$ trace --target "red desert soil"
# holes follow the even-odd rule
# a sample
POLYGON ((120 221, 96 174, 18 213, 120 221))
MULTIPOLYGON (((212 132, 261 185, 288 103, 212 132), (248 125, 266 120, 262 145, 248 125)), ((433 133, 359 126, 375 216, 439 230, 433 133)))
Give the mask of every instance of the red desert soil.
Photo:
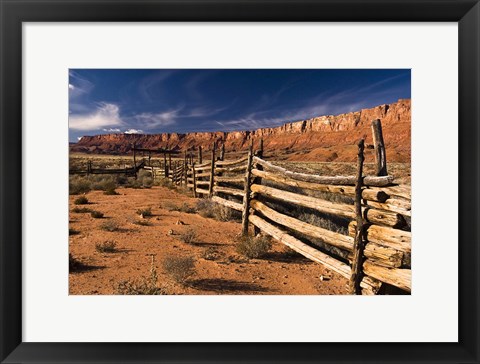
MULTIPOLYGON (((193 214, 167 210, 168 204, 195 206, 197 200, 164 187, 153 187, 149 189, 118 188, 119 195, 104 195, 102 191, 94 191, 87 194, 90 204, 82 206, 104 213, 104 218, 96 219, 85 213, 70 212, 70 228, 80 232, 69 237, 70 253, 89 268, 69 275, 69 293, 73 295, 116 294, 115 286, 122 280, 141 278, 150 274, 151 254, 155 256, 159 286, 167 286, 169 293, 190 295, 211 294, 266 294, 277 295, 346 294, 347 280, 316 263, 310 261, 295 253, 287 252, 283 244, 273 241, 273 248, 267 257, 260 259, 246 259, 236 252, 235 245, 241 230, 241 224, 234 222, 223 222, 193 214), (186 285, 177 284, 162 270, 162 260, 171 257, 193 257, 195 262, 195 272, 186 285), (102 253, 96 251, 95 245, 109 240, 117 241, 117 253, 102 253), (135 211, 150 207, 154 216, 147 219, 152 226, 143 226, 133 223, 142 219, 135 211), (196 244, 188 244, 180 240, 180 234, 193 228, 198 236, 196 244), (107 221, 115 221, 120 227, 121 231, 111 232, 102 230, 100 226, 107 221), (216 252, 214 260, 207 260, 202 257, 207 249, 216 252), (173 235, 168 234, 173 229, 173 235)), ((70 210, 77 206, 72 202, 79 196, 70 196, 70 210)))

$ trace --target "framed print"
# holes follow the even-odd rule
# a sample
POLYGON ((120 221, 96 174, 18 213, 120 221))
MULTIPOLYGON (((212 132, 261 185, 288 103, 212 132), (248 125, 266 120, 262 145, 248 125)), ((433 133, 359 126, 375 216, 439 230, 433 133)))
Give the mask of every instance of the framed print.
POLYGON ((479 5, 477 1, 382 2, 324 1, 276 2, 231 1, 227 2, 103 1, 23 2, 2 0, 1 81, 1 324, 0 357, 4 363, 77 362, 276 362, 379 362, 478 362, 478 125, 479 5))

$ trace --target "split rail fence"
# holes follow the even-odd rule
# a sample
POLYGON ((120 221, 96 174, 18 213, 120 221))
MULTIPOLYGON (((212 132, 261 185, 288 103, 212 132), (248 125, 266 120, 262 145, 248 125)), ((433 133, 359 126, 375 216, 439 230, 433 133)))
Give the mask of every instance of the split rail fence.
POLYGON ((251 144, 247 156, 234 160, 223 160, 224 147, 217 158, 215 143, 212 148, 210 162, 192 164, 192 158, 185 157, 183 161, 176 161, 166 173, 175 185, 184 185, 193 191, 193 197, 208 197, 217 203, 242 213, 242 234, 248 234, 251 226, 256 234, 263 232, 306 257, 325 266, 331 270, 350 280, 349 291, 353 294, 378 294, 384 284, 397 287, 406 292, 411 292, 411 233, 410 228, 411 208, 410 187, 395 185, 393 177, 387 174, 385 151, 380 121, 372 122, 376 160, 376 176, 363 176, 364 140, 358 143, 357 176, 325 176, 294 172, 263 159, 263 142, 255 153, 251 144), (345 234, 303 221, 291 213, 303 208, 326 218, 340 219, 347 228, 345 234), (320 240, 321 245, 312 242, 320 240))

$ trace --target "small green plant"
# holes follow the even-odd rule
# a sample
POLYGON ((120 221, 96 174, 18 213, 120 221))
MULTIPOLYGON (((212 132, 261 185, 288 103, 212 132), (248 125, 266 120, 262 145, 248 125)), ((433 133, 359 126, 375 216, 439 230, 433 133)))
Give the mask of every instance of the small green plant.
POLYGON ((77 235, 81 233, 79 231, 72 228, 69 228, 69 235, 77 235))
POLYGON ((193 244, 196 242, 197 238, 197 234, 195 230, 193 229, 188 229, 183 233, 179 235, 180 240, 181 240, 185 243, 189 244, 193 244))
POLYGON ((157 285, 158 277, 155 264, 155 259, 152 254, 151 261, 150 276, 145 276, 138 280, 128 280, 120 282, 115 288, 116 294, 123 295, 164 295, 168 294, 165 288, 158 287, 157 285))
POLYGON ((98 218, 99 219, 104 217, 104 214, 98 211, 91 211, 91 217, 96 218, 98 218))
POLYGON ((119 224, 113 220, 109 220, 104 222, 100 225, 100 229, 111 232, 118 231, 120 230, 119 224))
POLYGON ((263 256, 271 249, 272 245, 271 241, 269 237, 262 235, 256 236, 258 237, 242 236, 236 244, 236 249, 238 253, 243 255, 248 258, 259 258, 263 256))
POLYGON ((194 261, 193 257, 166 257, 163 262, 163 268, 168 275, 175 280, 178 284, 186 284, 187 279, 192 276, 195 272, 194 261))
POLYGON ((91 213, 92 211, 91 209, 83 207, 82 208, 78 207, 76 207, 72 209, 72 212, 77 213, 91 213))
POLYGON ((98 252, 105 253, 112 253, 116 252, 116 248, 117 244, 115 241, 109 241, 111 240, 100 243, 96 243, 95 248, 98 252))
POLYGON ((74 200, 74 204, 77 205, 84 205, 89 203, 89 202, 88 198, 84 196, 81 196, 79 197, 74 200))
POLYGON ((150 207, 148 208, 143 209, 139 209, 135 212, 139 215, 144 217, 148 217, 152 216, 152 212, 150 207))

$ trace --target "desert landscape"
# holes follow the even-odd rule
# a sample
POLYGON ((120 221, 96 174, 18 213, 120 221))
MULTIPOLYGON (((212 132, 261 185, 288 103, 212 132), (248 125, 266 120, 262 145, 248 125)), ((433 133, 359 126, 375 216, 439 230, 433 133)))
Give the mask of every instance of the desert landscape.
POLYGON ((69 295, 213 295, 217 294, 256 295, 408 294, 411 289, 411 205, 410 198, 411 118, 411 99, 402 98, 396 102, 336 115, 322 115, 273 127, 234 131, 141 133, 119 132, 83 135, 70 143, 69 220, 69 295))

